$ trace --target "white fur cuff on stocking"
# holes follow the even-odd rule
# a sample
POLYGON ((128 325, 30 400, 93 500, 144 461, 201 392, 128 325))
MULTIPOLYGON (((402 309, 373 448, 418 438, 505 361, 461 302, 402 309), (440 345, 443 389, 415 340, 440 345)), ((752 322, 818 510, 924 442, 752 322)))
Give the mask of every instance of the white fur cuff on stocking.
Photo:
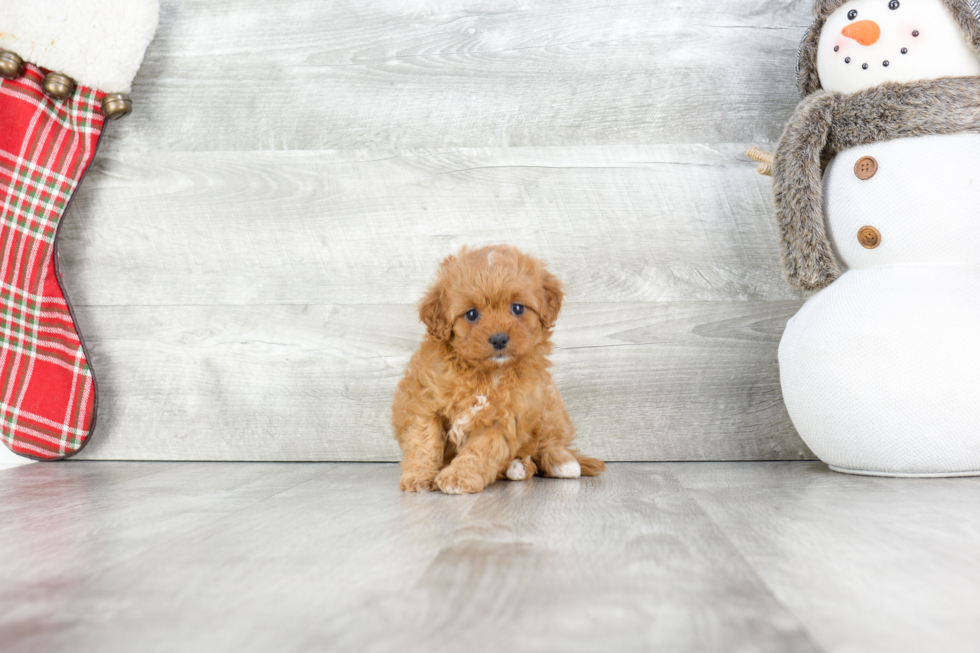
POLYGON ((0 48, 16 53, 23 60, 70 77, 80 84, 110 93, 128 93, 145 51, 156 29, 159 13, 158 0, 0 0, 0 48))

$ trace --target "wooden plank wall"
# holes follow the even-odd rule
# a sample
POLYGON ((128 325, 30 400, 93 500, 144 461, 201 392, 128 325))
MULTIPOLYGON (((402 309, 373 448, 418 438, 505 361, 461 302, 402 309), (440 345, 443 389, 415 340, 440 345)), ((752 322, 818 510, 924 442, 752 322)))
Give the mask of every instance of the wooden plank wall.
POLYGON ((570 289, 556 333, 555 372, 586 451, 609 460, 799 459, 813 457, 793 429, 781 401, 775 352, 783 326, 805 298, 782 281, 767 178, 759 176, 742 152, 751 144, 771 148, 796 104, 795 50, 809 20, 808 1, 708 0, 595 3, 587 0, 337 0, 164 0, 158 33, 134 86, 135 114, 111 126, 69 213, 59 241, 62 271, 89 346, 100 387, 99 429, 81 459, 398 460, 388 424, 391 393, 423 331, 413 308, 441 259, 465 244, 511 242, 544 258, 570 289))

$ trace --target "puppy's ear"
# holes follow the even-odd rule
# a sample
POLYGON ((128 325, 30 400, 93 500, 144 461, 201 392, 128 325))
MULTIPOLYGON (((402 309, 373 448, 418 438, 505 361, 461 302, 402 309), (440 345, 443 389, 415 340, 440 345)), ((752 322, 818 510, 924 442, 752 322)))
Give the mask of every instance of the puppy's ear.
POLYGON ((441 285, 436 283, 426 294, 419 305, 419 315, 421 320, 426 327, 428 334, 433 338, 440 341, 445 341, 450 338, 453 325, 447 314, 447 309, 445 305, 441 285))
POLYGON ((544 295, 544 301, 541 308, 540 315, 543 327, 547 329, 553 328, 556 321, 562 305, 564 294, 564 286, 557 278, 549 272, 543 270, 541 284, 544 295))

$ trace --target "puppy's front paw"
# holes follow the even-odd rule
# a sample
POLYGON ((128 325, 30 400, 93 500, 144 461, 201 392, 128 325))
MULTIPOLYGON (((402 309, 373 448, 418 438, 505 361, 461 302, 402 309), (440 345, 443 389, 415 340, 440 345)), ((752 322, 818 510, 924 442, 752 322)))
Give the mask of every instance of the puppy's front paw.
POLYGON ((506 475, 509 480, 516 481, 525 480, 527 477, 527 471, 521 459, 517 458, 517 459, 512 460, 506 472, 506 475))
POLYGON ((526 480, 536 475, 537 469, 530 456, 522 458, 516 458, 511 461, 505 473, 506 476, 509 480, 516 481, 526 480))
POLYGON ((464 494, 481 492, 485 488, 486 484, 484 480, 477 474, 448 467, 438 474, 434 482, 442 492, 448 494, 464 494))
POLYGON ((403 473, 401 478, 400 485, 401 491, 410 492, 435 491, 437 489, 434 476, 415 473, 403 473))

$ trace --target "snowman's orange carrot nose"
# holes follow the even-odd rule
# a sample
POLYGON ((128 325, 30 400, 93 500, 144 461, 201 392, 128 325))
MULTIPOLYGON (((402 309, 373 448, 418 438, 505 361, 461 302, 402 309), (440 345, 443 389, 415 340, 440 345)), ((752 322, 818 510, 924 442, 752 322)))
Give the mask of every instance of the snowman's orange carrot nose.
POLYGON ((874 21, 868 20, 864 20, 848 24, 842 31, 843 35, 856 41, 862 45, 869 46, 876 43, 880 36, 880 27, 874 21))

